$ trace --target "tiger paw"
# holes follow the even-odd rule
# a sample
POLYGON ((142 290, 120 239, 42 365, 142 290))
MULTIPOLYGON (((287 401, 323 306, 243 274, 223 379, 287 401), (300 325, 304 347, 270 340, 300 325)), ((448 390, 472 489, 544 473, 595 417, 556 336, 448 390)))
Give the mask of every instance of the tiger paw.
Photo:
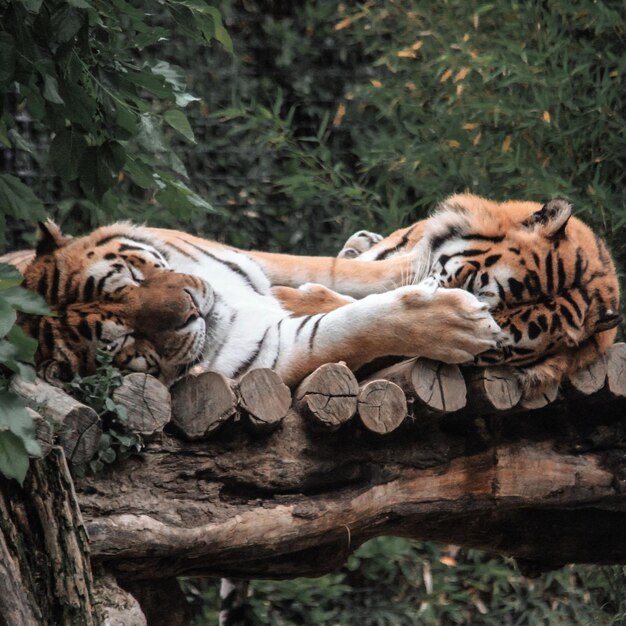
POLYGON ((383 239, 382 235, 368 231, 362 230, 355 233, 348 239, 339 253, 337 258, 355 258, 359 256, 364 252, 368 250, 383 239))

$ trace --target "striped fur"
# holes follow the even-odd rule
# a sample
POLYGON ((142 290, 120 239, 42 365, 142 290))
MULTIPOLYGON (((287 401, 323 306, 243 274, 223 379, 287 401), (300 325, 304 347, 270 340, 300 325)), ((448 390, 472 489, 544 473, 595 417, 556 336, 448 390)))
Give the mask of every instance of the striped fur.
POLYGON ((536 394, 565 375, 587 365, 608 349, 614 340, 621 317, 619 313, 619 285, 614 264, 604 242, 581 221, 571 216, 571 206, 563 200, 554 200, 544 205, 530 202, 493 202, 473 195, 457 195, 446 200, 432 217, 377 242, 372 234, 361 231, 349 239, 340 255, 355 257, 353 250, 359 249, 358 259, 363 261, 382 260, 414 250, 422 263, 416 273, 434 278, 441 287, 466 289, 488 304, 492 314, 502 330, 499 348, 480 355, 476 362, 483 365, 507 363, 524 367, 520 374, 529 395, 536 394))
POLYGON ((438 289, 434 281, 396 288, 415 264, 414 254, 374 262, 324 257, 305 257, 242 251, 176 231, 116 224, 76 239, 65 237, 52 222, 42 225, 36 256, 25 270, 25 286, 40 293, 59 315, 35 320, 22 317, 21 322, 39 341, 38 363, 57 363, 56 371, 88 373, 93 370, 97 348, 108 350, 118 365, 131 370, 152 372, 168 385, 199 361, 215 370, 235 378, 254 367, 273 367, 291 386, 323 363, 345 360, 353 369, 383 355, 427 356, 449 362, 470 362, 477 354, 496 347, 499 330, 483 304, 468 292, 457 289, 438 289), (310 292, 312 282, 348 294, 339 298, 349 306, 315 306, 303 316, 287 309, 280 290, 310 292))

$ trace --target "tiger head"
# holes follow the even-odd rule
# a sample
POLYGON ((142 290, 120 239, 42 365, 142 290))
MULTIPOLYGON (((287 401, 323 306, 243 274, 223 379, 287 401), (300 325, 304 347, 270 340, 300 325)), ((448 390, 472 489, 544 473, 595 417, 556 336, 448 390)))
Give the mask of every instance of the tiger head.
POLYGON ((111 354, 114 365, 124 369, 154 374, 168 385, 201 358, 206 342, 206 328, 215 297, 209 285, 198 277, 169 270, 166 254, 160 251, 158 242, 141 229, 123 223, 98 229, 88 236, 77 238, 66 237, 52 221, 40 225, 36 256, 24 272, 24 286, 41 294, 57 316, 39 317, 22 315, 19 322, 39 343, 35 359, 44 378, 68 380, 74 373, 89 374, 96 370, 98 350, 111 354))
POLYGON ((500 203, 468 194, 449 197, 428 222, 422 240, 417 244, 429 258, 429 270, 444 287, 462 287, 489 304, 491 313, 502 329, 503 351, 482 354, 477 361, 484 365, 503 362, 528 365, 558 352, 575 359, 584 342, 594 342, 598 352, 604 352, 614 339, 621 316, 619 312, 619 286, 615 266, 603 241, 586 224, 571 215, 571 205, 563 199, 552 200, 543 205, 534 202, 512 201, 500 203))

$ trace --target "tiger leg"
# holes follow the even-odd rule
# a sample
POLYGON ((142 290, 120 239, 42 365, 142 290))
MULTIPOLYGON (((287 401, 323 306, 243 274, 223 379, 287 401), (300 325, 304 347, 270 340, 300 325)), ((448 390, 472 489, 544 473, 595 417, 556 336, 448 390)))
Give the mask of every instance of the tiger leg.
POLYGON ((486 305, 480 303, 473 295, 461 290, 438 289, 432 280, 415 286, 403 287, 381 294, 374 294, 325 313, 312 314, 304 317, 283 319, 280 325, 279 356, 273 366, 289 385, 293 385, 324 363, 345 361, 352 370, 382 356, 423 356, 450 363, 470 362, 477 354, 496 347, 499 328, 488 313, 486 305))
POLYGON ((284 308, 290 311, 296 316, 311 315, 321 313, 325 313, 355 301, 352 297, 339 294, 321 285, 313 283, 307 283, 296 289, 289 287, 273 287, 272 290, 273 295, 278 298, 284 308))

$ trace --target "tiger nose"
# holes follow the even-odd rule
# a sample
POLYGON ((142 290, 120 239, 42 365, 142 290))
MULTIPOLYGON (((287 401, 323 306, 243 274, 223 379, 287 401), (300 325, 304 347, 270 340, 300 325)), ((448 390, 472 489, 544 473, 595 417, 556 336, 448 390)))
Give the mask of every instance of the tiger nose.
POLYGON ((184 289, 188 299, 188 309, 184 317, 185 323, 191 321, 200 317, 201 313, 193 295, 190 290, 184 289))

